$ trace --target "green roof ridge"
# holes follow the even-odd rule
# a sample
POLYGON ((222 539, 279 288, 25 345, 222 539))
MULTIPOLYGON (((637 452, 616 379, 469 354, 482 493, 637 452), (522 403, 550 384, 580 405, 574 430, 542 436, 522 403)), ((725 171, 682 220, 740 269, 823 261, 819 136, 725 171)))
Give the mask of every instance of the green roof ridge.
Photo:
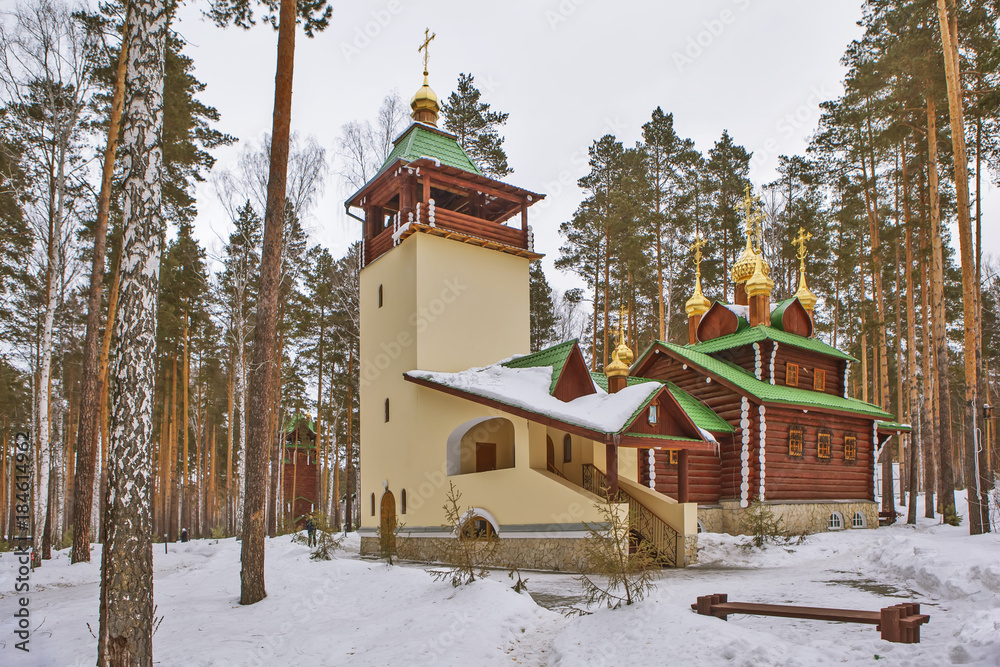
POLYGON ((856 358, 837 349, 817 338, 808 338, 795 334, 787 332, 772 326, 758 325, 738 331, 738 332, 684 347, 706 354, 712 354, 767 339, 780 343, 823 354, 847 361, 858 362, 856 358))
POLYGON ((736 430, 727 422, 720 417, 710 408, 672 382, 667 382, 667 388, 681 407, 698 427, 707 431, 732 433, 736 430))
POLYGON ((500 364, 501 366, 509 368, 528 368, 552 366, 552 376, 549 390, 550 394, 554 391, 558 380, 572 350, 577 343, 577 339, 572 339, 529 354, 511 359, 500 364))
POLYGON ((779 302, 771 313, 770 318, 770 323, 771 327, 784 331, 783 326, 783 314, 788 307, 797 297, 792 297, 779 302))
POLYGON ((658 343, 675 352, 690 362, 722 377, 758 399, 770 402, 783 403, 800 406, 834 409, 860 414, 879 420, 894 419, 893 415, 874 405, 855 399, 842 397, 805 389, 772 384, 757 379, 738 366, 722 361, 691 347, 677 345, 661 341, 658 343))
POLYGON ((436 159, 443 164, 482 176, 482 173, 458 142, 455 136, 415 121, 396 141, 392 150, 378 173, 381 173, 399 158, 409 162, 425 157, 436 159))

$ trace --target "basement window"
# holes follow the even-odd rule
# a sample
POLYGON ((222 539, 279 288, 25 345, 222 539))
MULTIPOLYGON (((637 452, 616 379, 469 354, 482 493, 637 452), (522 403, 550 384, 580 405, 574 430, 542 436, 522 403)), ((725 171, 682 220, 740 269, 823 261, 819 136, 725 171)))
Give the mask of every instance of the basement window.
POLYGON ((799 382, 799 368, 798 364, 786 363, 786 369, 785 384, 789 386, 798 386, 799 382))
POLYGON ((857 458, 857 438, 853 435, 846 435, 844 442, 844 459, 848 461, 855 461, 857 458))
POLYGON ((828 430, 820 430, 818 434, 817 447, 817 457, 823 459, 831 459, 831 432, 828 430))
POLYGON ((828 525, 828 529, 832 531, 841 530, 844 528, 844 520, 842 516, 839 512, 832 512, 829 518, 828 525))
POLYGON ((788 443, 788 452, 789 456, 801 457, 803 450, 803 428, 798 426, 793 426, 789 428, 788 443))
POLYGON ((855 512, 852 518, 852 528, 866 528, 866 523, 864 515, 860 511, 855 512))

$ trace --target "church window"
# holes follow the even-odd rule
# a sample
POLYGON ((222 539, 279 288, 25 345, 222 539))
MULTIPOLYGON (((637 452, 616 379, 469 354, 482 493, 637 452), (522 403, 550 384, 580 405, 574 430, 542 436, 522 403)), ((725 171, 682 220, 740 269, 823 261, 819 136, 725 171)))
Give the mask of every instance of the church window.
POLYGON ((789 427, 788 444, 789 449, 788 452, 790 456, 794 456, 801 457, 803 450, 803 431, 802 427, 796 426, 789 427))
POLYGON ((666 453, 665 460, 666 464, 671 466, 678 465, 678 458, 679 450, 666 450, 665 455, 666 453))
POLYGON ((571 462, 572 458, 572 437, 567 433, 564 437, 563 445, 564 447, 564 463, 571 462))
POLYGON ((828 528, 833 531, 838 530, 842 530, 844 527, 844 520, 842 516, 839 512, 833 512, 830 516, 828 522, 828 528))
POLYGON ((844 460, 853 461, 857 459, 857 438, 853 435, 846 435, 844 442, 844 460))
POLYGON ((827 430, 820 430, 818 434, 817 445, 817 454, 818 458, 827 459, 831 458, 831 433, 827 430))
POLYGON ((381 283, 378 288, 378 308, 382 308, 383 306, 383 286, 381 283))
POLYGON ((491 522, 482 516, 476 515, 469 519, 464 525, 462 531, 464 537, 474 539, 488 539, 497 537, 496 530, 491 522))
POLYGON ((798 386, 799 382, 799 368, 798 364, 788 363, 786 365, 786 372, 785 383, 789 386, 798 386))
POLYGON ((384 404, 384 420, 386 423, 390 421, 390 405, 389 398, 386 398, 384 404))
POLYGON ((814 372, 813 385, 813 389, 816 391, 824 391, 825 389, 826 376, 825 375, 825 370, 820 369, 816 368, 814 372))
POLYGON ((649 406, 649 416, 648 421, 650 425, 655 425, 658 421, 658 405, 654 404, 649 406))
POLYGON ((860 511, 856 511, 852 518, 852 528, 866 528, 866 523, 864 515, 860 511))
POLYGON ((407 508, 407 501, 406 490, 402 488, 401 495, 401 514, 406 514, 407 508))
POLYGON ((371 495, 371 516, 375 516, 376 508, 376 502, 375 495, 373 492, 371 495))

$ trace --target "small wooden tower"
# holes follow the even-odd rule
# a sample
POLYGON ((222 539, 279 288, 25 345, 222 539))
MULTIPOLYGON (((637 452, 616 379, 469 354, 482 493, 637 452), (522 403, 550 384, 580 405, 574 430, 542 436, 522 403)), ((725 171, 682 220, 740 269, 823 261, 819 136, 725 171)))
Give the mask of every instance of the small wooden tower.
POLYGON ((316 509, 318 469, 317 463, 315 423, 306 416, 295 416, 284 429, 284 450, 282 486, 283 490, 283 508, 286 515, 291 518, 297 528, 301 528, 307 515, 316 509))

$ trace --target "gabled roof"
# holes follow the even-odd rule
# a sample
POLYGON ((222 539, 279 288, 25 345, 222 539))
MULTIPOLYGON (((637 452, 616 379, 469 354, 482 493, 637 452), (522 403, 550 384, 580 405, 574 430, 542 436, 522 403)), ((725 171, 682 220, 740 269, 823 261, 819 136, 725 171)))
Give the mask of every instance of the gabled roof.
POLYGON ((380 169, 379 174, 398 159, 411 162, 424 157, 437 159, 440 163, 482 176, 482 173, 459 144, 455 135, 419 122, 413 122, 394 143, 393 149, 380 169))
POLYGON ((831 346, 816 338, 809 338, 786 332, 780 329, 763 325, 747 328, 732 334, 687 346, 687 348, 704 354, 711 354, 765 340, 770 340, 783 344, 815 352, 839 359, 856 362, 855 358, 831 346))
POLYGON ((720 417, 711 409, 672 382, 667 383, 668 390, 681 407, 698 427, 710 432, 717 432, 732 433, 736 430, 727 422, 720 417))
MULTIPOLYGON (((739 390, 764 402, 785 404, 806 409, 812 408, 833 410, 852 413, 881 420, 891 420, 894 416, 874 405, 861 401, 795 387, 775 385, 759 380, 743 368, 729 362, 717 359, 699 350, 699 346, 683 346, 657 341, 640 358, 637 367, 659 347, 672 356, 698 368, 710 375, 729 383, 739 390)), ((733 334, 733 338, 743 334, 733 334)))
POLYGON ((508 368, 526 368, 552 366, 552 377, 549 389, 550 394, 554 391, 560 375, 573 349, 577 344, 577 339, 573 339, 533 353, 511 359, 500 364, 508 368))

